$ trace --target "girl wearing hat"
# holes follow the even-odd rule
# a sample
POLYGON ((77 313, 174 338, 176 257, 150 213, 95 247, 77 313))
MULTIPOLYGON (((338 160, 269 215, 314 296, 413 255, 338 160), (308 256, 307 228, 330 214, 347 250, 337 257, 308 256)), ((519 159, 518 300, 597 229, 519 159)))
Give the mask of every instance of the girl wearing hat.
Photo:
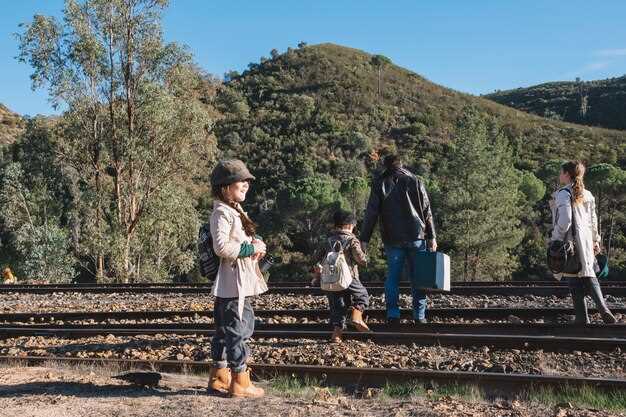
POLYGON ((267 286, 259 269, 258 260, 264 256, 266 248, 263 242, 255 238, 256 225, 243 210, 240 205, 244 200, 254 178, 241 160, 228 160, 219 162, 211 175, 212 192, 215 199, 210 221, 210 226, 214 251, 220 259, 220 266, 211 292, 215 295, 214 316, 216 331, 211 344, 211 354, 213 362, 209 377, 209 390, 229 394, 236 397, 260 397, 264 395, 263 389, 254 386, 250 380, 250 371, 245 364, 250 352, 246 342, 253 335, 255 317, 249 298, 267 291, 267 286))
POLYGON ((569 285, 574 304, 576 319, 576 323, 589 323, 585 294, 591 295, 605 323, 615 323, 616 321, 606 304, 596 274, 600 271, 597 264, 595 255, 600 251, 601 238, 598 232, 597 219, 594 196, 585 188, 583 180, 585 168, 581 162, 571 161, 562 165, 559 179, 562 186, 555 194, 550 204, 553 212, 553 229, 551 241, 575 241, 576 248, 580 261, 579 272, 561 274, 568 279, 569 285))

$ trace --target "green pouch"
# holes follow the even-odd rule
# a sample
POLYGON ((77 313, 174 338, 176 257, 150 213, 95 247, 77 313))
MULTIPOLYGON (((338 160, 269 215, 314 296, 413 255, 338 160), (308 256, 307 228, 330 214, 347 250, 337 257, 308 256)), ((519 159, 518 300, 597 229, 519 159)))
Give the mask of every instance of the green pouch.
POLYGON ((596 260, 598 264, 600 271, 596 274, 597 278, 602 279, 607 278, 609 273, 608 257, 607 259, 606 255, 600 254, 599 254, 596 256, 596 260))

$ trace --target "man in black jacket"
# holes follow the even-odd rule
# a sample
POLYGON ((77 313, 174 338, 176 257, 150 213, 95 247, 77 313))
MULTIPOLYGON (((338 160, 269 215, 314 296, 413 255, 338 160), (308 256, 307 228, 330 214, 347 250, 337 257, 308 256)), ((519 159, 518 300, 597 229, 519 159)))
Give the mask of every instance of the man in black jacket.
MULTIPOLYGON (((429 199, 422 181, 402 166, 402 162, 397 155, 389 155, 384 158, 384 171, 374 179, 372 186, 361 234, 362 247, 366 249, 379 217, 382 239, 385 247, 388 269, 388 275, 385 282, 385 296, 388 322, 393 323, 399 321, 400 313, 398 305, 399 292, 398 285, 404 266, 407 262, 411 284, 413 284, 417 263, 417 253, 428 249, 435 252, 437 247, 434 223, 429 199)), ((416 322, 425 323, 426 301, 425 293, 412 285, 413 316, 416 322)))

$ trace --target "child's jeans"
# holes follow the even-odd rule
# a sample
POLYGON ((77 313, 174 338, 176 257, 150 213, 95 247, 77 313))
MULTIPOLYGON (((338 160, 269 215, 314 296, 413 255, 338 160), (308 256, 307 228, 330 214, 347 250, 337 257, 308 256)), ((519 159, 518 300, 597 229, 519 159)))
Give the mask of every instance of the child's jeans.
POLYGON ((330 311, 330 315, 331 325, 334 327, 345 328, 347 309, 351 306, 363 312, 369 305, 369 296, 366 289, 358 279, 353 279, 351 284, 346 290, 335 292, 327 292, 330 311))
POLYGON ((224 298, 216 297, 214 307, 214 318, 216 331, 211 342, 211 355, 214 366, 220 368, 229 367, 235 372, 243 372, 246 368, 246 361, 249 356, 250 352, 247 342, 253 334, 255 319, 254 312, 248 298, 245 299, 244 310, 241 318, 238 317, 238 298, 224 298))

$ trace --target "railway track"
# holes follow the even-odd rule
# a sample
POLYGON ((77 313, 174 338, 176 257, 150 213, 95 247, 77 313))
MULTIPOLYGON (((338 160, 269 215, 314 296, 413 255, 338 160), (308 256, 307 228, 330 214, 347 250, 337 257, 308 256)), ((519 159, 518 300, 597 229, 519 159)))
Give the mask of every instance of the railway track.
MULTIPOLYGON (((444 346, 467 347, 488 346, 503 349, 525 349, 551 351, 611 351, 617 349, 626 350, 626 337, 622 329, 620 337, 592 337, 515 334, 473 334, 461 332, 456 333, 396 332, 385 331, 365 333, 347 331, 343 333, 345 339, 369 341, 379 344, 414 344, 426 346, 444 346)), ((139 326, 76 326, 72 327, 40 326, 22 326, 18 327, 0 327, 0 340, 24 336, 29 337, 56 337, 66 339, 78 339, 104 335, 129 336, 167 334, 212 336, 216 330, 208 328, 177 326, 159 326, 155 327, 139 326)), ((329 338, 329 330, 304 330, 295 326, 296 330, 282 330, 269 326, 261 330, 255 328, 254 337, 266 339, 318 339, 325 340, 329 338)))
MULTIPOLYGON (((15 293, 41 294, 64 293, 99 293, 103 294, 124 293, 141 293, 162 294, 173 293, 210 295, 210 286, 172 286, 147 287, 106 286, 82 286, 78 287, 70 286, 43 286, 21 287, 0 286, 0 294, 15 293)), ((444 294, 457 295, 469 295, 526 296, 554 296, 565 297, 570 295, 569 289, 564 285, 557 286, 465 286, 453 287, 451 291, 444 294)), ((321 296, 327 295, 318 288, 306 287, 283 287, 271 286, 265 294, 296 295, 316 295, 321 296)), ((603 294, 621 297, 626 297, 626 286, 608 286, 603 288, 603 294)), ((382 295, 385 287, 379 286, 368 286, 367 289, 370 295, 382 295)), ((410 287, 402 286, 400 292, 406 294, 410 293, 410 287)))
MULTIPOLYGON (((568 287, 567 281, 548 280, 550 281, 470 281, 452 282, 452 288, 465 287, 547 287, 568 287)), ((267 284, 271 287, 306 287, 310 283, 301 281, 277 281, 273 282, 271 281, 267 284)), ((609 287, 626 287, 626 280, 616 280, 612 281, 601 281, 602 288, 609 287)), ((363 281, 364 286, 380 287, 384 286, 384 281, 363 281)), ((400 288, 410 288, 410 283, 407 281, 400 281, 400 288)), ((209 285, 207 284, 193 284, 196 285, 209 285)))
MULTIPOLYGON (((369 327, 374 333, 443 334, 496 335, 513 335, 594 338, 626 338, 626 324, 605 325, 551 324, 543 324, 483 323, 479 324, 457 323, 432 323, 416 325, 410 324, 400 324, 390 325, 379 323, 370 323, 369 327)), ((14 331, 21 330, 29 334, 38 330, 89 330, 100 331, 102 335, 124 330, 157 332, 161 330, 166 333, 201 331, 205 332, 214 330, 214 323, 141 323, 71 324, 28 324, 16 326, 0 326, 0 336, 7 329, 7 335, 14 331)), ((260 331, 305 332, 330 332, 330 325, 326 323, 282 323, 270 324, 261 322, 255 324, 255 330, 260 331)))
MULTIPOLYGON (((201 288, 206 287, 210 288, 213 283, 179 283, 167 282, 169 283, 157 282, 151 283, 106 283, 106 284, 94 283, 24 284, 14 284, 2 285, 3 288, 19 289, 38 288, 65 288, 98 287, 138 288, 161 287, 192 287, 201 288)), ((451 283, 453 287, 471 287, 475 286, 484 287, 529 286, 568 286, 567 281, 547 280, 542 281, 522 280, 510 280, 508 281, 464 281, 451 283)), ((267 284, 271 287, 308 287, 308 281, 271 281, 267 284)), ((602 287, 626 287, 626 280, 616 280, 606 281, 601 281, 602 287)), ((363 281, 366 286, 380 287, 384 285, 384 281, 363 281)), ((409 283, 405 281, 400 281, 400 287, 410 287, 409 283)))
MULTIPOLYGON (((371 387, 382 387, 388 384, 413 383, 419 381, 429 384, 479 384, 486 389, 490 388, 500 392, 507 391, 525 392, 534 387, 550 387, 554 388, 575 387, 592 387, 600 390, 615 391, 626 390, 626 379, 522 374, 516 373, 511 374, 487 372, 438 371, 415 369, 364 368, 299 365, 273 365, 252 363, 250 366, 256 378, 268 379, 280 376, 294 377, 316 381, 323 385, 346 386, 356 390, 371 387)), ((24 366, 40 366, 49 363, 77 366, 105 367, 120 370, 145 370, 165 372, 188 373, 203 375, 208 374, 210 363, 190 361, 148 361, 113 359, 91 359, 56 357, 22 357, 0 356, 0 363, 24 366)))
MULTIPOLYGON (((213 310, 200 311, 194 310, 175 310, 173 311, 86 311, 31 313, 27 312, 17 313, 0 313, 0 323, 25 322, 32 321, 34 322, 84 320, 102 321, 109 320, 148 320, 205 317, 213 317, 213 310)), ((428 310, 428 316, 444 319, 461 318, 468 320, 482 319, 491 320, 531 320, 536 319, 553 320, 560 317, 573 315, 573 310, 569 308, 433 308, 428 310)), ((318 320, 329 318, 329 311, 325 309, 295 309, 279 310, 269 309, 267 310, 255 310, 255 316, 263 318, 272 318, 291 317, 298 319, 318 320)), ((365 312, 366 316, 373 319, 382 320, 386 319, 386 311, 381 309, 370 309, 365 312)), ((401 309, 401 318, 408 319, 412 318, 412 309, 401 309)), ((611 308, 614 314, 626 314, 626 308, 611 308)), ((589 309, 590 314, 598 313, 596 309, 589 309)))

